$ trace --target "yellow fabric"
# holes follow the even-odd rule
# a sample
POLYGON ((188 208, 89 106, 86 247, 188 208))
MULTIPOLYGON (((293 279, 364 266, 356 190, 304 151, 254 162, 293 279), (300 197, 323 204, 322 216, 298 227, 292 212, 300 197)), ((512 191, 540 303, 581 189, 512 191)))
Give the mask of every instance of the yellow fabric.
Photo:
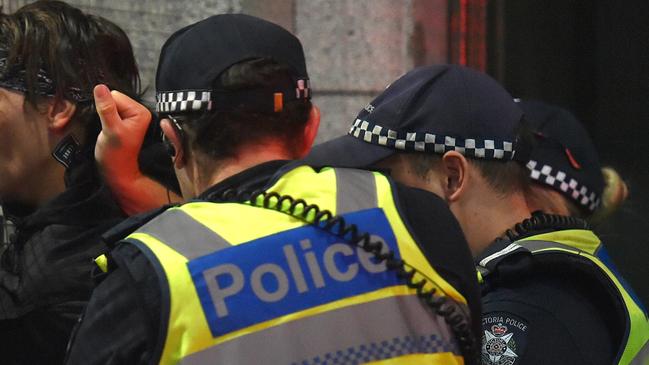
MULTIPOLYGON (((416 292, 403 285, 389 287, 313 307, 241 329, 216 338, 212 335, 187 266, 188 259, 156 238, 145 233, 136 232, 128 237, 144 243, 156 256, 167 277, 171 301, 170 306, 170 315, 165 343, 160 364, 174 364, 184 357, 238 337, 284 323, 353 305, 393 296, 412 295, 416 292)), ((217 233, 231 244, 236 245, 287 230, 304 226, 304 222, 279 212, 243 204, 228 203, 220 204, 201 202, 193 202, 174 209, 180 209, 196 220, 217 233), (242 227, 241 217, 247 217, 246 221, 254 222, 254 226, 242 227)), ((458 291, 443 279, 427 261, 402 221, 397 211, 388 180, 380 174, 375 174, 378 196, 378 206, 383 209, 395 235, 403 259, 423 272, 433 283, 428 288, 435 287, 439 293, 443 293, 464 304, 466 300, 458 291)), ((335 214, 336 190, 334 170, 330 169, 317 174, 309 167, 303 166, 288 172, 269 190, 303 199, 310 204, 329 209, 335 214)), ((417 354, 381 364, 460 363, 461 358, 451 353, 417 354)))
POLYGON ((96 265, 98 266, 101 271, 105 273, 108 272, 108 260, 106 256, 107 255, 101 255, 94 259, 96 265))
MULTIPOLYGON (((608 277, 617 289, 624 302, 629 316, 630 330, 624 349, 623 353, 618 364, 623 365, 629 364, 640 350, 649 340, 649 321, 646 315, 640 307, 634 301, 615 275, 598 257, 594 255, 601 242, 597 236, 591 231, 587 230, 566 230, 562 231, 552 232, 533 236, 517 241, 521 246, 525 246, 524 241, 541 241, 554 242, 582 250, 578 255, 589 260, 598 266, 608 277)), ((557 247, 555 248, 546 248, 533 251, 536 253, 547 252, 549 253, 558 251, 571 254, 577 254, 569 250, 557 247)))
POLYGON ((572 230, 566 230, 546 233, 533 236, 522 239, 516 242, 533 241, 548 241, 560 243, 586 252, 593 255, 602 242, 592 231, 586 230, 574 229, 572 230))
POLYGON ((456 354, 445 352, 447 353, 426 354, 406 355, 395 358, 365 363, 368 365, 448 365, 456 364, 459 365, 464 365, 464 359, 460 356, 454 355, 456 354))
POLYGON ((478 282, 479 284, 483 284, 484 283, 484 279, 482 273, 480 271, 476 271, 477 275, 478 282))

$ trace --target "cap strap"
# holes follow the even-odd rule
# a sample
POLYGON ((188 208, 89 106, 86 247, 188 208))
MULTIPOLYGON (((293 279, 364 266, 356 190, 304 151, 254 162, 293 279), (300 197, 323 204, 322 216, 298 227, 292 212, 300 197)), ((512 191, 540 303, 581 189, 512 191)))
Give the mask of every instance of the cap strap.
POLYGON ((515 153, 512 142, 493 139, 465 139, 449 136, 418 132, 406 132, 393 130, 361 119, 356 119, 349 132, 349 135, 367 142, 401 150, 434 153, 442 154, 448 151, 456 151, 466 156, 488 159, 511 160, 515 153))
POLYGON ((547 165, 540 166, 538 162, 534 160, 530 160, 526 166, 530 171, 530 177, 538 182, 549 185, 561 191, 578 203, 591 211, 595 211, 599 206, 601 202, 601 198, 594 192, 589 192, 588 187, 582 184, 564 172, 547 165))

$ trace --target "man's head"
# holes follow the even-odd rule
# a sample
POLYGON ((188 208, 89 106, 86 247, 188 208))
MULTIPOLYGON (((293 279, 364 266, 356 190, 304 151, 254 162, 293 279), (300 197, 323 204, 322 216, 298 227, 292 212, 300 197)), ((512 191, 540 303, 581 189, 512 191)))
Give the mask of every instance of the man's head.
POLYGON ((378 167, 390 170, 396 180, 411 186, 428 190, 445 199, 460 223, 474 252, 478 252, 506 229, 528 215, 523 193, 527 175, 521 164, 514 160, 514 155, 524 155, 523 151, 519 150, 522 113, 508 93, 490 77, 476 71, 459 66, 441 65, 415 69, 398 79, 359 113, 348 135, 315 147, 307 162, 353 167, 378 167))
POLYGON ((180 30, 171 36, 162 48, 156 81, 157 95, 157 111, 162 119, 161 126, 168 140, 183 193, 186 197, 194 195, 215 182, 244 168, 273 159, 294 159, 303 157, 309 151, 317 130, 319 119, 317 111, 311 104, 308 78, 302 46, 297 38, 279 26, 261 19, 241 14, 226 14, 214 16, 180 30))
POLYGON ((101 82, 135 97, 139 91, 139 75, 129 40, 120 28, 103 18, 86 14, 75 8, 59 1, 39 1, 23 7, 14 13, 0 15, 0 113, 0 122, 3 132, 0 143, 0 167, 2 174, 0 181, 0 199, 21 201, 30 204, 40 204, 40 192, 49 195, 62 186, 62 164, 67 167, 73 162, 78 145, 92 145, 101 127, 92 103, 92 87, 101 82))

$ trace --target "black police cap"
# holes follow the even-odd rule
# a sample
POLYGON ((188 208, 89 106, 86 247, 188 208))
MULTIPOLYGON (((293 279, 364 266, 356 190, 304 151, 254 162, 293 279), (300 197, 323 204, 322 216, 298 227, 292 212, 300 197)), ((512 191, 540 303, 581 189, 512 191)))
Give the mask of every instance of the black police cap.
POLYGON ((469 68, 456 65, 438 65, 413 69, 391 84, 358 114, 348 134, 314 147, 306 162, 316 165, 328 165, 344 167, 367 167, 399 151, 443 154, 448 151, 457 151, 469 157, 475 158, 507 161, 514 157, 517 132, 522 116, 522 112, 507 92, 494 80, 485 74, 469 68))
POLYGON ((530 125, 535 133, 536 143, 530 154, 530 159, 526 166, 530 171, 530 177, 538 183, 548 185, 590 212, 595 211, 600 203, 605 183, 596 149, 586 130, 572 113, 562 108, 539 101, 529 100, 523 100, 519 104, 523 110, 530 125))
MULTIPOLYGON (((252 16, 241 14, 221 14, 206 19, 181 29, 173 34, 162 47, 156 78, 156 86, 157 112, 165 114, 179 114, 197 112, 227 107, 218 97, 222 97, 230 102, 236 97, 245 103, 255 98, 243 93, 228 96, 213 90, 214 81, 226 70, 233 65, 243 61, 259 58, 266 58, 288 65, 295 83, 293 88, 283 91, 284 101, 310 97, 307 71, 303 49, 299 40, 287 30, 273 23, 252 16)), ((274 98, 272 93, 261 97, 274 98)))

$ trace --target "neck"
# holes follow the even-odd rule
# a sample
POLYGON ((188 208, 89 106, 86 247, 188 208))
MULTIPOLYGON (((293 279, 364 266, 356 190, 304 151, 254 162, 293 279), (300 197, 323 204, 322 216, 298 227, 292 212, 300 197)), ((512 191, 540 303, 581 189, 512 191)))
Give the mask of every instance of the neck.
POLYGON ((473 202, 465 207, 460 207, 461 211, 455 212, 459 222, 464 232, 473 256, 477 256, 508 229, 527 218, 531 215, 524 198, 521 194, 515 194, 505 198, 494 195, 489 196, 485 199, 473 202))
POLYGON ((24 181, 20 193, 15 196, 5 198, 9 202, 15 202, 33 208, 37 208, 42 206, 49 201, 65 191, 65 179, 64 181, 65 168, 52 158, 40 166, 37 176, 39 177, 30 181, 24 181))
POLYGON ((243 146, 234 158, 225 159, 212 166, 211 171, 201 174, 197 174, 194 176, 205 176, 204 180, 199 178, 195 179, 195 194, 198 195, 212 186, 230 177, 255 166, 267 162, 277 160, 289 160, 294 158, 284 147, 277 143, 265 143, 243 146))

